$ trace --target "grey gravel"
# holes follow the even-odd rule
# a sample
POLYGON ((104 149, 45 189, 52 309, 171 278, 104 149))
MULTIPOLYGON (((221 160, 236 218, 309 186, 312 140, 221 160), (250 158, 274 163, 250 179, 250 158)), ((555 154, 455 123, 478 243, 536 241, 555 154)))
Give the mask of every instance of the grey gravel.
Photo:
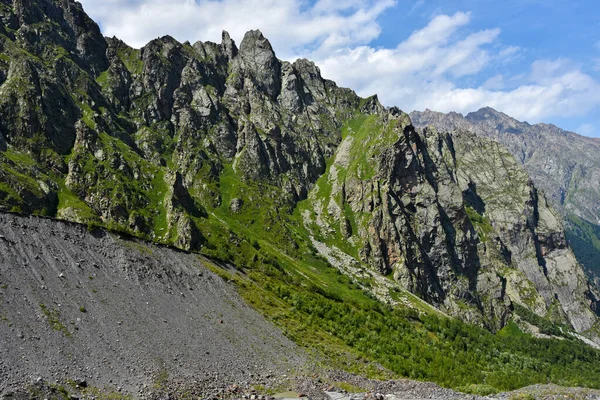
POLYGON ((133 394, 148 393, 180 382, 199 393, 214 388, 224 388, 233 383, 253 384, 273 370, 285 373, 302 367, 307 361, 301 350, 254 310, 247 306, 232 286, 206 268, 199 256, 133 240, 121 239, 115 235, 101 231, 90 233, 83 226, 39 218, 0 214, 0 316, 0 393, 38 381, 57 382, 77 379, 95 387, 106 387, 133 394))

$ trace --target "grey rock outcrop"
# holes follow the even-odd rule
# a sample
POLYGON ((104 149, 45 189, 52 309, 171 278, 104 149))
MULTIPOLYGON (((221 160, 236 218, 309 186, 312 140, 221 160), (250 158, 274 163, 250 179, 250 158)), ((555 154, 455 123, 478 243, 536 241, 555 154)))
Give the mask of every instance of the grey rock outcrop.
MULTIPOLYGON (((240 45, 239 54, 239 62, 234 62, 232 69, 233 73, 244 71, 246 76, 259 91, 264 92, 274 100, 279 93, 281 85, 280 81, 281 67, 281 63, 276 57, 270 43, 262 34, 259 30, 254 30, 246 33, 240 45)), ((248 84, 245 81, 244 85, 248 84)))
POLYGON ((546 194, 553 205, 560 211, 578 258, 590 272, 592 276, 600 277, 600 207, 600 139, 589 138, 559 128, 549 124, 539 124, 531 125, 526 122, 521 122, 491 108, 487 107, 463 116, 457 113, 444 114, 428 110, 421 112, 414 111, 410 114, 415 126, 420 127, 431 125, 442 131, 453 131, 457 129, 469 130, 481 136, 492 138, 506 146, 517 161, 523 165, 536 185, 546 194))

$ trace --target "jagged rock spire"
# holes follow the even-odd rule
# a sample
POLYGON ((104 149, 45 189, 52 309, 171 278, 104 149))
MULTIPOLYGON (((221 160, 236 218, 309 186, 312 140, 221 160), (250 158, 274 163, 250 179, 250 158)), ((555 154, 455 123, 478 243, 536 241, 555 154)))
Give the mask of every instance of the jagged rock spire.
POLYGON ((230 61, 235 57, 236 57, 238 53, 238 49, 236 45, 234 40, 232 39, 227 31, 223 30, 222 33, 222 37, 221 48, 224 54, 228 57, 229 61, 230 61))

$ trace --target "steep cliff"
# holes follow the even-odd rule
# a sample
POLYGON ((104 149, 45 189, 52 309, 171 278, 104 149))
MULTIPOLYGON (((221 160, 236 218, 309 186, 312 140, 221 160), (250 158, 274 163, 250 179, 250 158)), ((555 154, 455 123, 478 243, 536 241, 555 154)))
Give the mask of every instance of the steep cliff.
POLYGON ((466 131, 458 131, 451 135, 428 128, 421 133, 416 132, 406 114, 393 109, 381 115, 360 116, 350 124, 332 162, 311 193, 307 204, 301 205, 307 224, 319 238, 330 246, 343 249, 360 263, 391 276, 403 286, 449 313, 496 330, 505 325, 515 303, 551 319, 572 325, 579 333, 594 327, 596 317, 589 307, 596 307, 596 300, 566 241, 561 224, 543 196, 539 194, 526 173, 499 143, 478 137, 466 131), (364 137, 366 133, 374 131, 378 134, 364 137))
POLYGON ((428 110, 421 112, 414 111, 410 115, 416 127, 435 126, 442 131, 452 131, 456 129, 470 130, 478 135, 491 138, 505 145, 516 160, 524 166, 534 182, 548 197, 551 202, 560 212, 567 231, 567 236, 573 247, 578 260, 584 265, 592 277, 600 277, 600 189, 600 140, 586 137, 559 128, 549 124, 539 124, 531 125, 526 122, 521 122, 491 108, 485 108, 463 116, 457 113, 444 114, 428 110))

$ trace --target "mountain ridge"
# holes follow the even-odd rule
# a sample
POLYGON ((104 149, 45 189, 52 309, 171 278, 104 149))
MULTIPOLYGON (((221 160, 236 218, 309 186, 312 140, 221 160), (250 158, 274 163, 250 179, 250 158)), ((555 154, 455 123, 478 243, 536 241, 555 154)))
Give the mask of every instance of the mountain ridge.
MULTIPOLYGON (((347 241, 342 249, 361 266, 394 276, 400 286, 425 298, 452 314, 498 330, 508 322, 513 301, 555 320, 571 324, 580 332, 593 329, 595 318, 586 303, 593 305, 597 298, 576 273, 567 274, 572 282, 546 273, 547 255, 565 248, 567 258, 561 264, 578 271, 551 212, 540 222, 539 209, 545 207, 524 175, 519 184, 524 197, 515 197, 516 204, 523 204, 527 221, 501 217, 512 204, 501 203, 497 220, 485 215, 485 203, 473 187, 476 168, 459 172, 453 139, 430 131, 421 136, 413 129, 408 115, 399 109, 384 109, 375 96, 365 99, 322 78, 318 67, 306 59, 291 63, 278 60, 268 40, 258 31, 248 31, 238 48, 225 31, 221 43, 181 44, 168 35, 152 41, 137 51, 116 39, 105 39, 77 5, 45 2, 27 13, 14 6, 18 29, 4 38, 4 46, 12 56, 0 94, 0 109, 6 108, 3 131, 8 147, 4 172, 8 186, 4 202, 14 208, 121 230, 189 250, 203 249, 206 254, 226 259, 240 257, 239 251, 218 244, 215 234, 242 222, 242 228, 260 236, 263 229, 273 230, 271 238, 289 242, 283 252, 296 257, 304 245, 290 227, 289 216, 302 200, 335 218, 326 225, 319 223, 326 215, 317 215, 313 232, 335 251, 335 239, 347 241), (556 290, 567 286, 577 297, 578 312, 551 312, 555 296, 570 302, 556 290), (507 277, 500 265, 519 270, 510 295, 499 289, 507 277), (518 241, 498 233, 516 223, 518 241), (547 284, 554 287, 545 296, 522 296, 532 288, 543 293, 547 284), (497 253, 485 255, 490 237, 498 241, 497 253), (310 193, 325 188, 322 206, 310 193), (60 108, 63 115, 50 119, 45 110, 60 108), (493 267, 489 273, 479 271, 480 258, 493 267), (23 80, 33 73, 40 77, 29 87, 23 80), (31 24, 37 32, 56 33, 28 37, 31 24), (46 15, 62 18, 65 22, 49 23, 46 15), (23 126, 21 115, 29 115, 30 122, 23 126), (485 275, 495 283, 479 282, 485 275), (16 52, 21 47, 38 53, 16 52), (58 36, 66 45, 55 44, 58 36), (341 217, 340 232, 334 233, 341 217), (463 181, 455 175, 467 173, 463 181), (56 96, 70 92, 69 98, 56 96)), ((516 178, 515 167, 502 162, 494 168, 516 178)), ((480 169, 492 168, 483 157, 475 157, 480 169)), ((502 160, 501 149, 483 145, 502 160)))
MULTIPOLYGON (((116 38, 104 38, 76 2, 41 0, 25 10, 25 0, 0 0, 0 134, 0 209, 43 215, 125 233, 203 255, 235 267, 240 273, 227 275, 251 303, 283 325, 293 339, 319 347, 323 342, 339 350, 340 357, 353 351, 408 377, 432 377, 453 386, 485 378, 456 368, 454 378, 413 357, 430 331, 449 336, 461 329, 475 344, 477 335, 496 341, 449 318, 439 322, 437 313, 424 300, 450 316, 494 332, 507 332, 554 336, 571 339, 570 330, 600 341, 598 295, 587 281, 567 243, 561 221, 525 172, 499 143, 462 131, 451 134, 434 129, 416 130, 408 114, 396 108, 383 108, 375 95, 365 99, 321 76, 319 68, 309 60, 280 61, 260 31, 249 31, 238 47, 225 31, 220 42, 179 43, 168 35, 135 50, 116 38), (364 326, 388 335, 381 340, 364 326), (249 287, 260 288, 261 297, 249 292, 249 287), (404 332, 405 341, 396 342, 398 332, 404 332), (382 326, 388 320, 394 329, 382 326)), ((505 370, 488 359, 481 362, 498 387, 508 387, 505 370)), ((454 342, 438 355, 428 341, 431 357, 447 357, 451 350, 467 356, 454 342)), ((531 370, 519 382, 542 379, 531 370)))

